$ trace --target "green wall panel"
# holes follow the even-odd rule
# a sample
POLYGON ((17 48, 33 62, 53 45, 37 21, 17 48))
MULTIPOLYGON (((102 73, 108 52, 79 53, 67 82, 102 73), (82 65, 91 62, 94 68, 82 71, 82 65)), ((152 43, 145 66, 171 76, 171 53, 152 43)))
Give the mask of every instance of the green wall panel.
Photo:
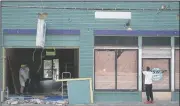
POLYGON ((80 77, 84 77, 93 78, 93 67, 94 59, 93 55, 94 53, 93 54, 94 42, 94 36, 92 36, 93 34, 93 30, 89 30, 89 29, 85 27, 81 30, 80 43, 80 77))
POLYGON ((180 92, 172 92, 172 101, 179 101, 180 97, 179 99, 180 96, 180 92))
POLYGON ((75 81, 70 81, 66 82, 68 83, 68 100, 70 105, 72 104, 76 105, 74 104, 90 104, 91 102, 90 87, 89 80, 73 80, 75 81))
MULTIPOLYGON (((7 35, 9 36, 4 36, 4 46, 7 47, 35 47, 36 42, 35 38, 36 40, 36 36, 31 35, 25 36, 27 35, 23 35, 17 36, 19 35, 12 35, 14 36, 7 35)), ((58 47, 63 47, 67 46, 74 47, 79 47, 79 41, 80 37, 78 36, 73 36, 69 35, 68 37, 68 35, 64 36, 60 36, 54 35, 56 36, 50 35, 52 36, 47 36, 46 38, 46 42, 45 46, 58 47)))
POLYGON ((95 91, 94 94, 94 98, 95 102, 101 103, 102 102, 116 102, 114 103, 121 102, 138 102, 142 101, 141 98, 142 94, 141 96, 141 92, 101 92, 95 91))
MULTIPOLYGON (((81 29, 85 26, 88 26, 88 28, 99 29, 125 29, 124 25, 127 20, 111 20, 95 19, 94 16, 94 10, 70 10, 50 9, 44 9, 43 11, 48 13, 47 24, 49 29, 81 29)), ((179 28, 179 20, 176 19, 176 17, 179 12, 180 11, 169 10, 171 11, 163 11, 157 15, 158 11, 158 10, 149 11, 145 10, 142 10, 136 11, 135 10, 130 12, 132 12, 132 18, 131 22, 133 30, 172 30, 176 29, 177 31, 179 28)), ((54 2, 44 2, 43 4, 44 6, 59 7, 67 7, 100 8, 121 8, 132 9, 130 8, 139 9, 145 9, 149 8, 153 9, 157 9, 161 7, 161 5, 170 5, 171 10, 172 9, 178 9, 179 7, 179 3, 177 2, 107 2, 54 2)), ((3 7, 3 28, 36 28, 37 17, 37 13, 42 11, 42 9, 34 8, 11 8, 3 7)), ((28 6, 42 6, 41 2, 3 2, 3 5, 28 6)))
MULTIPOLYGON (((80 37, 79 36, 69 35, 64 35, 66 36, 60 35, 62 36, 54 35, 48 35, 46 36, 46 40, 50 41, 48 40, 59 41, 79 41, 80 39, 80 37)), ((32 35, 8 35, 10 36, 5 36, 4 39, 4 41, 9 41, 7 40, 14 41, 12 40, 16 39, 20 41, 26 41, 30 40, 31 41, 35 41, 36 40, 36 36, 32 35)))

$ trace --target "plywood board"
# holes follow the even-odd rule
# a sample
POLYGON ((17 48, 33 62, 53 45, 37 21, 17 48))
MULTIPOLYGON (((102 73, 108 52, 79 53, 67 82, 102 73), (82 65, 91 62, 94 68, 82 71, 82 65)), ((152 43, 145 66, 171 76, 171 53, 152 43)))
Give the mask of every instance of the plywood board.
POLYGON ((68 81, 68 96, 69 104, 90 104, 92 102, 91 99, 91 95, 92 97, 91 92, 91 87, 90 80, 70 80, 72 81, 68 81))

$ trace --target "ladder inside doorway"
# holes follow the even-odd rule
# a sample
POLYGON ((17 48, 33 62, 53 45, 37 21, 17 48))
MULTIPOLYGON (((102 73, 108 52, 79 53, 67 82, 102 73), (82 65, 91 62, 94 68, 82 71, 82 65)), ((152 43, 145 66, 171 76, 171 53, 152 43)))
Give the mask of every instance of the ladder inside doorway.
MULTIPOLYGON (((67 85, 67 81, 62 81, 62 85, 61 83, 62 89, 61 88, 62 92, 61 90, 62 94, 62 98, 65 98, 63 97, 68 95, 68 91, 67 88, 68 90, 67 85)), ((70 79, 71 77, 71 73, 69 72, 63 72, 62 75, 62 79, 70 79)))

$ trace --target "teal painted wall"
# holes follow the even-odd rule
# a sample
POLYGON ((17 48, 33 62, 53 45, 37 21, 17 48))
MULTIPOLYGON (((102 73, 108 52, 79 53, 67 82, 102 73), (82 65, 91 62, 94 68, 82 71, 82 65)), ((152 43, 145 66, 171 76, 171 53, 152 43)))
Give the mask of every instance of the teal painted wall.
MULTIPOLYGON (((63 36, 64 35, 60 36, 54 35, 48 36, 47 34, 46 40, 47 38, 45 45, 45 46, 52 47, 63 47, 67 46, 72 47, 78 47, 79 45, 80 36, 69 35, 63 36)), ((35 38, 36 39, 35 35, 19 35, 21 36, 17 35, 7 35, 9 36, 4 36, 4 46, 7 47, 22 47, 26 48, 27 46, 27 48, 31 47, 35 47, 36 42, 35 38), (23 47, 22 45, 23 43, 23 47)))
MULTIPOLYGON (((79 28, 80 29, 85 27, 83 26, 88 26, 88 28, 99 29, 124 29, 124 25, 126 21, 127 20, 104 20, 94 19, 94 11, 88 10, 82 11, 84 10, 68 10, 48 9, 44 9, 43 11, 48 13, 47 25, 49 29, 75 29, 79 28)), ((146 11, 132 11, 132 18, 131 22, 132 24, 132 28, 135 30, 145 30, 143 29, 152 30, 160 30, 164 30, 179 29, 179 22, 176 18, 176 17, 179 12, 180 11, 164 11, 159 14, 157 14, 157 10, 153 11, 149 11, 145 10, 146 11)), ((157 9, 161 7, 161 5, 170 5, 171 8, 179 8, 179 3, 177 2, 44 2, 43 5, 45 6, 58 7, 71 7, 104 8, 122 8, 129 9, 133 8, 138 9, 146 9, 150 8, 157 9)), ((3 19, 3 28, 36 28, 37 14, 37 13, 42 11, 42 9, 32 8, 23 9, 21 8, 11 8, 3 7, 3 15, 2 13, 3 19)), ((42 4, 41 2, 4 2, 1 4, 5 5, 26 6, 41 6, 42 4)))
POLYGON ((91 97, 90 93, 91 95, 90 90, 91 92, 90 87, 90 80, 83 80, 79 81, 68 81, 68 101, 70 105, 73 104, 73 105, 78 104, 90 104, 91 102, 91 97), (83 90, 79 90, 80 89, 81 89, 83 90), (83 85, 83 89, 82 88, 83 85), (78 98, 77 96, 78 94, 78 98))
POLYGON ((114 103, 123 102, 137 102, 142 101, 142 93, 140 92, 114 92, 116 91, 112 92, 100 92, 96 91, 95 93, 94 91, 94 97, 95 101, 93 102, 104 102, 102 103, 106 102, 110 103, 110 102, 114 103))
MULTIPOLYGON (((90 10, 70 10, 48 9, 44 9, 43 11, 48 13, 47 24, 48 29, 80 29, 81 33, 79 37, 59 36, 55 36, 49 37, 52 35, 47 35, 47 46, 72 46, 72 45, 80 47, 80 77, 89 77, 93 78, 93 64, 94 58, 93 54, 94 40, 93 29, 112 29, 125 30, 124 25, 127 20, 114 20, 94 19, 94 12, 96 11, 90 10), (61 37, 64 37, 64 40, 61 40, 61 37)), ((179 11, 164 11, 157 15, 158 10, 152 11, 148 11, 146 10, 142 11, 138 11, 132 10, 131 28, 134 30, 179 30, 179 20, 175 19, 179 11)), ((67 7, 102 8, 110 8, 112 9, 117 8, 132 9, 130 8, 140 9, 144 9, 153 8, 157 9, 161 7, 161 5, 170 5, 170 7, 175 9, 179 8, 179 2, 43 2, 44 6, 59 7, 67 7)), ((3 7, 2 11, 3 29, 13 29, 20 28, 29 29, 36 29, 37 15, 43 9, 33 8, 11 8, 3 7)), ((94 92, 95 100, 96 102, 101 101, 118 101, 120 100, 125 101, 130 100, 128 101, 140 101, 142 96, 138 93, 130 92, 131 93, 113 92, 115 93, 109 92, 110 93, 104 92, 94 92), (132 99, 125 99, 130 98, 132 99)), ((22 43, 25 43, 25 46, 35 46, 35 35, 27 35, 29 36, 24 35, 20 36, 4 35, 5 46, 21 46, 22 43)), ((28 6, 41 6, 42 4, 41 2, 3 2, 3 5, 28 6)))
POLYGON ((180 96, 180 92, 172 92, 172 101, 178 101, 179 103, 180 96))

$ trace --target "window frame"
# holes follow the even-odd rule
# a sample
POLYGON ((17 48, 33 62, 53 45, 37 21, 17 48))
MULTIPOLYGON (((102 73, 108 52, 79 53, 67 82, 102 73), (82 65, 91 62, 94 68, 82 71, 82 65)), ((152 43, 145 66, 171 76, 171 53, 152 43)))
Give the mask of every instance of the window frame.
MULTIPOLYGON (((175 86, 176 82, 176 77, 174 75, 174 90, 178 92, 180 92, 180 88, 178 89, 176 89, 176 84, 175 86)), ((175 70, 176 64, 175 62, 177 61, 174 59, 174 74, 176 74, 175 70)), ((179 50, 180 52, 180 48, 175 48, 174 51, 179 50)), ((175 55, 176 56, 176 52, 174 52, 174 57, 175 55)), ((180 73, 179 74, 180 76, 180 73)), ((176 57, 175 57, 175 58, 176 58, 176 57)))
MULTIPOLYGON (((53 77, 51 78, 44 78, 44 70, 49 70, 51 69, 44 69, 44 60, 51 60, 52 66, 51 71, 52 69, 53 70, 53 62, 53 58, 49 57, 47 57, 43 59, 42 62, 42 80, 53 80, 53 77)), ((53 74, 53 72, 54 71, 52 71, 52 76, 53 74)))
POLYGON ((150 36, 146 37, 142 37, 142 45, 143 49, 145 47, 164 47, 162 48, 166 47, 171 48, 171 37, 161 37, 163 36, 159 37, 155 37, 150 36), (148 45, 144 43, 146 38, 147 41, 148 38, 150 38, 148 39, 153 41, 153 39, 150 39, 151 38, 157 39, 157 38, 161 39, 164 38, 168 38, 169 42, 169 44, 167 45, 154 45, 150 44, 150 46, 148 43, 148 45))
MULTIPOLYGON (((175 48, 174 51, 179 50, 180 50, 180 44, 179 43, 180 37, 174 37, 175 42, 174 43, 175 48)), ((176 89, 176 84, 175 86, 176 78, 174 75, 174 89, 176 92, 180 92, 180 88, 178 89, 176 89)), ((176 67, 175 61, 176 61, 174 58, 174 67, 176 67)), ((176 52, 174 52, 174 57, 175 55, 176 56, 176 52)), ((175 71, 174 74, 176 74, 175 71)), ((174 70, 175 70, 175 69, 174 68, 174 70)), ((175 57, 175 58, 176 58, 176 57, 175 57)))
POLYGON ((118 50, 121 50, 121 48, 116 49, 117 48, 111 48, 113 49, 108 48, 104 49, 106 48, 99 49, 101 48, 95 49, 94 50, 94 90, 97 91, 123 91, 134 92, 138 91, 139 87, 139 79, 138 81, 139 77, 138 75, 139 73, 138 69, 139 63, 139 54, 138 56, 139 52, 139 51, 137 47, 134 47, 134 49, 130 48, 122 48, 124 50, 136 50, 137 52, 137 80, 136 89, 118 89, 117 86, 117 81, 118 83, 117 79, 118 75, 117 77, 117 71, 118 73, 117 68, 117 54, 118 50), (98 51, 107 51, 108 50, 116 52, 115 53, 115 65, 114 63, 115 67, 115 89, 96 89, 96 85, 95 87, 96 83, 96 69, 95 71, 96 66, 95 59, 96 59, 95 52, 98 51))
MULTIPOLYGON (((171 90, 171 85, 172 87, 171 80, 171 73, 172 75, 171 68, 171 58, 158 58, 159 59, 168 59, 169 63, 169 71, 170 69, 169 76, 169 89, 156 89, 152 91, 154 92, 170 92, 171 90)), ((144 85, 144 79, 143 81, 144 77, 143 72, 142 74, 142 92, 145 92, 144 85)), ((153 60, 158 59, 156 58, 142 58, 142 68, 143 66, 143 59, 148 59, 153 60)))
MULTIPOLYGON (((94 36, 94 46, 97 47, 98 45, 98 47, 102 46, 109 47, 138 47, 138 37, 136 36, 94 36), (104 40, 103 37, 107 37, 105 38, 109 37, 110 40, 111 37, 114 41, 115 37, 117 37, 116 42, 119 44, 113 44, 115 43, 109 44, 111 43, 98 44, 103 42, 100 42, 96 42, 97 38, 96 40, 96 37, 102 37, 102 40, 104 40), (131 39, 135 44, 129 44, 131 45, 124 44, 120 44, 118 43, 122 41, 118 41, 120 40, 120 38, 125 40, 129 40, 130 37, 131 39)), ((104 41, 104 42, 108 42, 109 40, 106 41, 104 41)), ((129 42, 131 42, 130 40, 129 42)))
POLYGON ((175 49, 180 49, 180 41, 179 43, 180 37, 174 37, 174 41, 175 39, 174 43, 175 49))

